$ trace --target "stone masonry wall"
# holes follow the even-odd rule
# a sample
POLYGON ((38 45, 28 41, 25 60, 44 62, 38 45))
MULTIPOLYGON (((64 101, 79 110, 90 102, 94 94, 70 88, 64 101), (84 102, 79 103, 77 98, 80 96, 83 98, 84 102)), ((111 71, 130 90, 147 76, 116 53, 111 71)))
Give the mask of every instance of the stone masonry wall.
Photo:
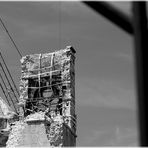
POLYGON ((41 54, 27 55, 21 59, 22 68, 22 72, 20 81, 20 85, 19 116, 20 116, 19 120, 12 128, 9 138, 7 142, 7 147, 11 147, 12 142, 14 146, 33 146, 31 145, 40 146, 44 146, 44 144, 50 146, 75 146, 76 142, 76 126, 75 103, 75 74, 74 70, 75 60, 75 51, 70 45, 65 48, 51 53, 41 54), (27 137, 34 137, 28 144, 27 143, 27 137), (31 135, 30 135, 29 131, 34 131, 31 135), (38 137, 34 138, 37 133, 38 137), (39 135, 40 131, 43 133, 39 135), (37 142, 42 141, 40 144, 37 142), (69 138, 69 140, 65 140, 69 138))

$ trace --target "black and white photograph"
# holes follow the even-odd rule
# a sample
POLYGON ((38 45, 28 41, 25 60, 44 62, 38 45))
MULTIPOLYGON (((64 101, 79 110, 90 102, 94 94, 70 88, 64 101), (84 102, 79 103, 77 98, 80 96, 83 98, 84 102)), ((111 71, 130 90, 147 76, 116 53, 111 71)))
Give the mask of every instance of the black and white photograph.
POLYGON ((64 1, 60 0, 52 1, 48 0, 44 1, 3 1, 0 1, 0 147, 12 148, 15 147, 112 147, 129 147, 148 146, 148 105, 146 89, 146 51, 148 48, 148 29, 147 25, 148 15, 148 1, 142 1, 64 1))

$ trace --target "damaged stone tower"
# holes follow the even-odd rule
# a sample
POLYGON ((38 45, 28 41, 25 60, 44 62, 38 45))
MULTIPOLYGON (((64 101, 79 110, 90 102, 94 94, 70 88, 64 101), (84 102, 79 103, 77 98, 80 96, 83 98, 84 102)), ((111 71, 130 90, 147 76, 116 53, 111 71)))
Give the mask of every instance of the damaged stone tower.
POLYGON ((16 146, 76 146, 76 126, 75 103, 75 75, 74 68, 75 54, 75 50, 70 46, 68 46, 64 49, 50 53, 44 54, 39 54, 29 55, 22 57, 21 61, 22 67, 22 71, 20 83, 20 89, 19 112, 19 119, 12 128, 9 138, 7 142, 7 147, 16 146))

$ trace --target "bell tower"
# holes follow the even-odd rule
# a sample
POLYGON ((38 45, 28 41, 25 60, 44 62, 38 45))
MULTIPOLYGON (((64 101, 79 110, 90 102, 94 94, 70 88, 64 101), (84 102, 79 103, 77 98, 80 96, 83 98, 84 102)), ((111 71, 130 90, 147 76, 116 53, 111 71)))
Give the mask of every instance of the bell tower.
MULTIPOLYGON (((70 45, 65 48, 51 53, 27 55, 21 59, 22 71, 20 83, 20 87, 19 114, 19 119, 21 126, 23 126, 20 136, 19 140, 17 142, 16 146, 76 146, 76 126, 75 103, 75 72, 74 68, 75 62, 75 50, 70 45)), ((16 131, 15 129, 11 131, 16 131)))

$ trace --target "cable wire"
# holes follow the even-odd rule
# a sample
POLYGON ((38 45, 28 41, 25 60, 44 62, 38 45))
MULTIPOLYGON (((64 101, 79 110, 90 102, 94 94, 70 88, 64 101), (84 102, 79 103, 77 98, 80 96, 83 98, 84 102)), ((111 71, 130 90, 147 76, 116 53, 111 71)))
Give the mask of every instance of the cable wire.
POLYGON ((4 23, 0 17, 0 21, 2 25, 9 37, 16 49, 20 56, 21 58, 22 56, 22 55, 17 46, 10 34, 4 23))
POLYGON ((15 97, 17 102, 18 102, 17 96, 16 96, 12 86, 8 78, 2 65, 0 61, 0 65, 7 80, 12 91, 15 97))
POLYGON ((7 101, 9 105, 10 107, 11 105, 7 96, 4 89, 3 88, 3 87, 0 82, 0 86, 3 92, 3 94, 4 94, 7 101))
MULTIPOLYGON (((12 103, 15 110, 18 111, 16 109, 15 104, 10 94, 8 93, 10 92, 7 92, 10 98, 12 103)), ((0 75, 0 76, 6 90, 7 90, 7 86, 6 85, 1 74, 0 75)))
POLYGON ((18 94, 19 96, 19 92, 17 88, 11 75, 9 70, 3 57, 1 52, 0 51, 0 55, 3 62, 6 68, 9 75, 14 86, 16 90, 16 91, 18 94))

